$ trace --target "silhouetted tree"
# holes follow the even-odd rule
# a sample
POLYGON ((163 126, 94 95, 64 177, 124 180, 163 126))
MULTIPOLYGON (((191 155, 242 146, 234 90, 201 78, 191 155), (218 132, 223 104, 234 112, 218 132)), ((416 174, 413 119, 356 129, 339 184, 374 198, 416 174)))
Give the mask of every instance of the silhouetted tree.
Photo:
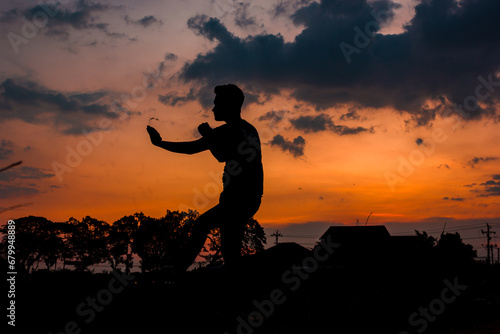
POLYGON ((108 257, 107 243, 108 239, 107 236, 110 228, 109 224, 103 221, 87 216, 83 218, 81 222, 74 218, 70 218, 68 222, 69 234, 67 239, 74 257, 80 263, 76 265, 76 271, 81 271, 86 270, 89 266, 107 261, 108 257))
MULTIPOLYGON (((15 220, 16 224, 15 233, 16 237, 15 241, 16 249, 16 261, 19 267, 19 271, 29 272, 38 266, 39 262, 44 262, 48 268, 52 267, 56 262, 64 247, 63 241, 60 237, 55 223, 43 217, 28 216, 21 218, 15 220)), ((2 246, 7 247, 7 229, 5 225, 0 232, 4 233, 2 246)))
MULTIPOLYGON (((264 230, 263 229, 256 219, 251 218, 246 225, 242 245, 242 255, 251 255, 264 250, 264 245, 267 242, 264 230)), ((222 259, 220 229, 213 229, 208 237, 209 241, 204 247, 204 251, 209 253, 205 255, 201 255, 206 261, 208 265, 212 265, 220 263, 222 259)))
POLYGON ((436 239, 433 237, 428 235, 427 232, 423 231, 421 234, 418 230, 415 230, 417 236, 418 242, 419 247, 422 248, 426 249, 430 249, 435 246, 436 242, 436 239))
POLYGON ((137 213, 133 215, 125 216, 114 222, 110 228, 107 240, 108 254, 108 262, 110 263, 112 268, 116 270, 119 264, 125 264, 125 273, 129 273, 133 265, 133 255, 132 248, 133 240, 138 229, 139 223, 144 215, 141 213, 137 213))
POLYGON ((464 243, 461 238, 459 233, 457 232, 455 233, 448 233, 441 235, 437 242, 436 249, 439 255, 443 262, 454 264, 460 264, 471 263, 477 255, 477 251, 474 250, 472 245, 464 243))
POLYGON ((463 243, 459 233, 449 233, 443 234, 437 239, 423 232, 416 231, 419 245, 419 255, 422 260, 429 262, 442 269, 449 268, 458 267, 464 264, 473 263, 477 254, 472 245, 463 243))
POLYGON ((45 241, 43 242, 41 259, 45 264, 48 269, 56 265, 57 261, 60 257, 61 253, 65 252, 66 245, 60 235, 59 225, 56 223, 52 223, 47 225, 47 233, 45 241))
POLYGON ((137 217, 139 221, 139 225, 133 241, 133 251, 141 257, 141 269, 143 272, 148 271, 163 270, 173 266, 179 253, 186 242, 191 230, 190 223, 198 217, 198 213, 195 211, 184 212, 174 211, 168 211, 165 216, 157 219, 145 216, 141 213, 137 217))

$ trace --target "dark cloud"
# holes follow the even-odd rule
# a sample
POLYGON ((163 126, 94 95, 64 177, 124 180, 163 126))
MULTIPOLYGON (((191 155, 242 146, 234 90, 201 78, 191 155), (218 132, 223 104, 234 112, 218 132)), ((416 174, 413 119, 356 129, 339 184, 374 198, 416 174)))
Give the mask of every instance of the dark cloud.
POLYGON ((190 18, 187 23, 189 29, 190 29, 196 34, 204 37, 212 41, 215 39, 222 43, 230 42, 237 39, 233 34, 229 32, 223 24, 216 18, 210 18, 205 15, 197 15, 190 18))
POLYGON ((479 197, 500 196, 500 174, 493 174, 490 179, 478 185, 475 183, 468 185, 464 185, 467 187, 472 188, 470 191, 477 194, 478 198, 479 197))
POLYGON ((19 9, 15 8, 1 14, 0 17, 0 22, 12 22, 19 20, 23 17, 32 22, 41 22, 40 17, 46 17, 46 24, 41 28, 47 36, 62 40, 69 39, 71 29, 80 31, 85 30, 96 30, 111 38, 123 38, 133 41, 137 40, 123 33, 111 31, 108 23, 97 22, 100 14, 116 9, 117 8, 110 5, 87 1, 83 0, 79 0, 69 8, 58 3, 49 5, 47 4, 39 5, 23 9, 19 9))
POLYGON ((274 136, 272 140, 268 143, 272 146, 276 146, 285 152, 292 154, 296 159, 304 155, 305 139, 300 136, 296 137, 293 141, 289 141, 282 136, 278 134, 278 135, 274 136))
POLYGON ((107 104, 99 103, 102 98, 107 96, 108 92, 82 93, 66 93, 50 90, 31 82, 20 82, 10 79, 6 79, 0 86, 0 120, 16 119, 20 119, 28 123, 37 124, 46 124, 53 125, 60 131, 69 134, 81 134, 83 129, 90 130, 96 127, 95 121, 99 119, 106 118, 115 119, 119 115, 115 112, 111 111, 111 107, 107 104))
POLYGON ((275 18, 279 16, 288 16, 290 15, 298 9, 306 5, 310 4, 312 0, 281 0, 283 1, 276 2, 271 11, 273 17, 275 18))
POLYGON ((164 57, 164 60, 169 61, 173 61, 177 60, 178 56, 172 53, 166 53, 164 57))
POLYGON ((99 92, 83 93, 76 93, 68 95, 68 98, 76 100, 81 103, 86 104, 94 103, 107 95, 107 93, 103 91, 97 91, 99 92))
POLYGON ((440 164, 437 168, 441 169, 442 168, 450 169, 449 165, 447 164, 440 164))
POLYGON ((159 95, 158 98, 161 103, 170 106, 182 105, 188 102, 196 100, 195 90, 192 87, 189 92, 185 95, 184 96, 180 95, 176 92, 170 92, 164 95, 159 95))
POLYGON ((41 180, 42 179, 54 177, 55 175, 52 170, 34 167, 23 166, 19 168, 13 168, 6 171, 0 174, 0 181, 8 182, 19 179, 41 180))
POLYGON ((290 120, 291 123, 296 129, 304 131, 305 133, 314 132, 325 131, 334 125, 333 121, 330 119, 332 118, 325 114, 321 114, 316 116, 301 116, 295 119, 290 120))
POLYGON ((250 2, 244 3, 246 2, 239 2, 237 5, 235 13, 235 24, 239 26, 240 27, 244 28, 244 27, 256 25, 256 21, 255 17, 250 17, 248 13, 248 10, 251 4, 250 2))
POLYGON ((163 60, 158 64, 157 69, 157 76, 162 76, 168 64, 176 61, 178 57, 177 56, 177 55, 173 53, 167 52, 164 56, 163 60))
POLYGON ((146 88, 150 90, 155 88, 158 84, 164 81, 164 75, 168 66, 175 62, 179 58, 175 53, 166 52, 162 60, 158 64, 155 69, 148 69, 148 71, 144 73, 144 76, 147 81, 147 86, 146 88))
POLYGON ((14 151, 15 145, 12 141, 8 140, 1 140, 0 145, 0 160, 4 160, 8 158, 13 155, 14 151))
POLYGON ((289 112, 285 110, 272 110, 263 115, 258 118, 259 121, 269 121, 272 123, 278 123, 282 121, 284 117, 285 114, 289 112))
POLYGON ((421 138, 417 138, 415 142, 416 142, 417 145, 422 145, 423 143, 423 139, 421 138))
POLYGON ((18 8, 13 8, 9 10, 1 12, 0 17, 0 22, 3 23, 11 23, 18 19, 22 13, 18 8))
POLYGON ((479 196, 483 197, 496 196, 500 196, 500 174, 494 174, 496 175, 492 175, 492 179, 480 184, 483 188, 482 191, 483 193, 479 196))
POLYGON ((352 135, 361 133, 366 132, 372 132, 374 129, 368 129, 361 127, 350 127, 343 125, 337 125, 332 121, 331 117, 325 114, 321 114, 316 116, 301 116, 297 118, 290 120, 291 124, 298 130, 304 131, 305 133, 314 132, 327 131, 331 131, 339 135, 352 135))
POLYGON ((464 201, 465 199, 466 198, 458 197, 450 197, 452 198, 447 197, 443 197, 443 200, 459 201, 464 201))
POLYGON ((152 15, 147 15, 149 16, 144 16, 144 17, 138 20, 131 20, 129 16, 125 16, 125 21, 129 24, 135 24, 140 25, 146 28, 154 24, 159 24, 159 25, 163 24, 163 22, 152 15))
POLYGON ((361 116, 357 113, 356 109, 350 108, 349 107, 349 111, 345 114, 341 115, 340 120, 360 120, 361 118, 361 116))
POLYGON ((8 185, 0 184, 0 198, 4 199, 11 198, 16 198, 33 196, 41 193, 39 189, 31 187, 20 186, 14 185, 8 185))
POLYGON ((473 168, 479 163, 485 162, 498 160, 498 157, 474 157, 474 158, 468 161, 466 165, 471 167, 472 168, 473 168))
MULTIPOLYGON (((295 98, 311 103, 320 109, 351 103, 364 107, 380 108, 389 107, 408 113, 411 123, 418 126, 429 124, 439 114, 447 112, 451 106, 462 107, 465 118, 474 119, 495 113, 493 106, 500 95, 496 78, 492 77, 500 63, 500 21, 497 16, 500 11, 500 2, 484 0, 434 0, 422 1, 415 9, 416 15, 408 24, 404 33, 384 35, 378 33, 383 26, 391 20, 398 5, 388 0, 369 1, 322 0, 297 9, 291 16, 294 23, 303 26, 304 30, 291 42, 285 42, 282 35, 262 34, 240 38, 229 32, 218 19, 201 16, 195 16, 188 21, 188 26, 197 34, 217 43, 211 51, 199 55, 183 67, 180 77, 187 82, 243 82, 266 91, 270 89, 291 89, 295 98), (488 87, 483 86, 479 91, 482 96, 481 105, 477 106, 476 88, 480 83, 479 76, 493 83, 488 87), (359 50, 351 55, 349 64, 340 46, 342 42, 346 43, 359 50), (371 37, 360 37, 368 26, 371 37), (427 104, 428 100, 434 100, 433 107, 427 104)), ((278 5, 275 12, 283 13, 278 5)))

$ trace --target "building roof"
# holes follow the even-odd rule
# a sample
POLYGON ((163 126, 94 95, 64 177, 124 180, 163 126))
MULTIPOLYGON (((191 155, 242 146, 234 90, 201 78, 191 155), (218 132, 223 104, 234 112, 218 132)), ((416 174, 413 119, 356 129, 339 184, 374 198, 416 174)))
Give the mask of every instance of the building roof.
POLYGON ((265 251, 266 255, 270 257, 275 257, 279 258, 281 257, 302 258, 309 255, 311 251, 304 247, 294 242, 283 242, 285 243, 280 243, 266 250, 265 251))
POLYGON ((252 256, 247 258, 247 260, 254 264, 258 263, 260 267, 266 267, 282 270, 294 264, 301 263, 304 258, 311 256, 312 252, 306 248, 294 242, 286 242, 284 243, 280 243, 252 256))
POLYGON ((332 226, 319 238, 324 241, 329 235, 331 241, 346 245, 346 244, 361 243, 368 243, 383 242, 388 241, 391 237, 385 226, 379 225, 374 225, 370 226, 332 226))

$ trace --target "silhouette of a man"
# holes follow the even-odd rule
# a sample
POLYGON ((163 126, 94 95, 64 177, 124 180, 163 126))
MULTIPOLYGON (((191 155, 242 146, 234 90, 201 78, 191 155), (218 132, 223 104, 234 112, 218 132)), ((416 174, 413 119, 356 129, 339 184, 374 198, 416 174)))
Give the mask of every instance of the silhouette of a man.
POLYGON ((245 226, 249 219, 258 211, 263 193, 263 171, 260 141, 257 130, 249 123, 241 118, 241 109, 244 99, 244 93, 235 85, 230 84, 215 87, 215 93, 214 106, 212 110, 216 121, 224 121, 226 124, 213 129, 207 123, 203 123, 198 126, 198 130, 202 137, 198 140, 186 142, 175 142, 163 141, 159 133, 153 128, 148 125, 147 130, 154 145, 175 153, 193 154, 208 150, 220 162, 225 162, 223 177, 223 190, 219 198, 219 204, 202 214, 194 223, 190 244, 186 252, 180 254, 179 261, 176 269, 183 273, 193 263, 204 244, 210 230, 216 227, 220 228, 222 253, 224 260, 225 266, 233 267, 240 257, 245 226))

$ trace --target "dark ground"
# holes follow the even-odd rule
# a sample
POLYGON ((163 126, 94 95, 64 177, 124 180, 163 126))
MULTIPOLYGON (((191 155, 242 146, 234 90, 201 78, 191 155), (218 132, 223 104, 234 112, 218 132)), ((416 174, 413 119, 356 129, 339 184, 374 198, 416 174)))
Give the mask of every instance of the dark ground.
MULTIPOLYGON (((16 301, 17 309, 16 328, 18 333, 228 333, 402 333, 432 333, 445 334, 500 333, 500 267, 489 268, 482 264, 469 265, 458 270, 437 266, 385 266, 365 265, 317 269, 306 276, 303 270, 283 276, 290 266, 260 266, 254 263, 238 274, 219 269, 206 269, 190 272, 173 284, 166 282, 167 278, 156 275, 133 273, 135 279, 122 291, 115 294, 109 293, 109 283, 115 276, 111 274, 78 273, 70 271, 38 271, 22 282, 18 277, 16 301), (442 292, 446 287, 444 279, 465 286, 453 302, 440 304, 442 292), (411 324, 408 318, 421 307, 428 308, 432 304, 438 314, 430 320, 418 315, 411 324), (104 304, 93 320, 87 298, 100 297, 104 304), (277 289, 283 294, 273 295, 279 305, 270 301, 271 292, 277 289), (264 305, 260 311, 255 304, 264 305)), ((454 295, 448 290, 447 299, 454 295)))

